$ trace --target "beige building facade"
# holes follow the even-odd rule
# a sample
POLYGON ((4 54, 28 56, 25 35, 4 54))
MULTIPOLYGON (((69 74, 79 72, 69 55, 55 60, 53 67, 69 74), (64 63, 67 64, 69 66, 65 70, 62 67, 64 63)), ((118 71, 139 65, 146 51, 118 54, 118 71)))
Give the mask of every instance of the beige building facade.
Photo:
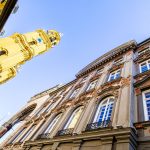
POLYGON ((1 144, 1 149, 6 150, 85 150, 150 150, 150 69, 150 39, 147 39, 139 44, 134 41, 130 41, 110 51, 97 59, 78 72, 74 80, 64 85, 59 85, 36 95, 29 100, 26 106, 25 106, 14 116, 3 125, 3 127, 9 127, 7 132, 4 133, 0 140, 1 144))

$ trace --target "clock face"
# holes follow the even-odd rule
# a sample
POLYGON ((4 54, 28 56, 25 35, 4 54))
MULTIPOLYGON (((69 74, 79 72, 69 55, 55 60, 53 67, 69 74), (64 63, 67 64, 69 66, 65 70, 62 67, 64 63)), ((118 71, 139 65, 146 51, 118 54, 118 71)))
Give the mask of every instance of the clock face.
POLYGON ((42 38, 37 38, 37 42, 40 43, 44 42, 43 41, 42 38))

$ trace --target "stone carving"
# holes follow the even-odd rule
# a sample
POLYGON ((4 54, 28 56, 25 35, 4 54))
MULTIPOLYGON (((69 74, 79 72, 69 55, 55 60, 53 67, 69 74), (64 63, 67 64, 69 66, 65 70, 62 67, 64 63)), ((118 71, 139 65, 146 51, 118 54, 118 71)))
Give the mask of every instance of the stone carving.
POLYGON ((129 78, 122 78, 121 81, 121 87, 125 87, 130 85, 131 81, 131 77, 127 77, 129 78))

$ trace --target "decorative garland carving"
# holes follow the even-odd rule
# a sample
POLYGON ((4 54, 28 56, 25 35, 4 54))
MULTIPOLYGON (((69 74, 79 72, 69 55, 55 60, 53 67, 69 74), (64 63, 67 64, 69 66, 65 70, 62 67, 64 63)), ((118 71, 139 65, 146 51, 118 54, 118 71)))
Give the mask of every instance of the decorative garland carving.
POLYGON ((122 78, 121 81, 121 87, 125 87, 130 85, 131 81, 131 77, 130 76, 127 78, 122 78))
POLYGON ((101 78, 99 77, 103 74, 97 74, 91 78, 90 81, 93 81, 99 78, 101 78))
POLYGON ((108 87, 104 86, 106 87, 101 87, 97 92, 97 99, 99 99, 99 97, 103 98, 109 96, 109 95, 113 95, 116 99, 118 98, 118 94, 120 87, 120 85, 116 85, 118 86, 106 86, 108 87))
POLYGON ((124 64, 124 62, 120 62, 122 63, 117 63, 112 65, 112 66, 109 70, 110 72, 123 68, 124 64))

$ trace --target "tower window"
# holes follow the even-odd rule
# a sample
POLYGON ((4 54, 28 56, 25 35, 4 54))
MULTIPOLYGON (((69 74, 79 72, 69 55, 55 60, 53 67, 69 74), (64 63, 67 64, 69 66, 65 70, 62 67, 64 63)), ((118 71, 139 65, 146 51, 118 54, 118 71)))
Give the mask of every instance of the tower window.
POLYGON ((5 50, 0 50, 0 56, 5 55, 7 54, 5 50))

